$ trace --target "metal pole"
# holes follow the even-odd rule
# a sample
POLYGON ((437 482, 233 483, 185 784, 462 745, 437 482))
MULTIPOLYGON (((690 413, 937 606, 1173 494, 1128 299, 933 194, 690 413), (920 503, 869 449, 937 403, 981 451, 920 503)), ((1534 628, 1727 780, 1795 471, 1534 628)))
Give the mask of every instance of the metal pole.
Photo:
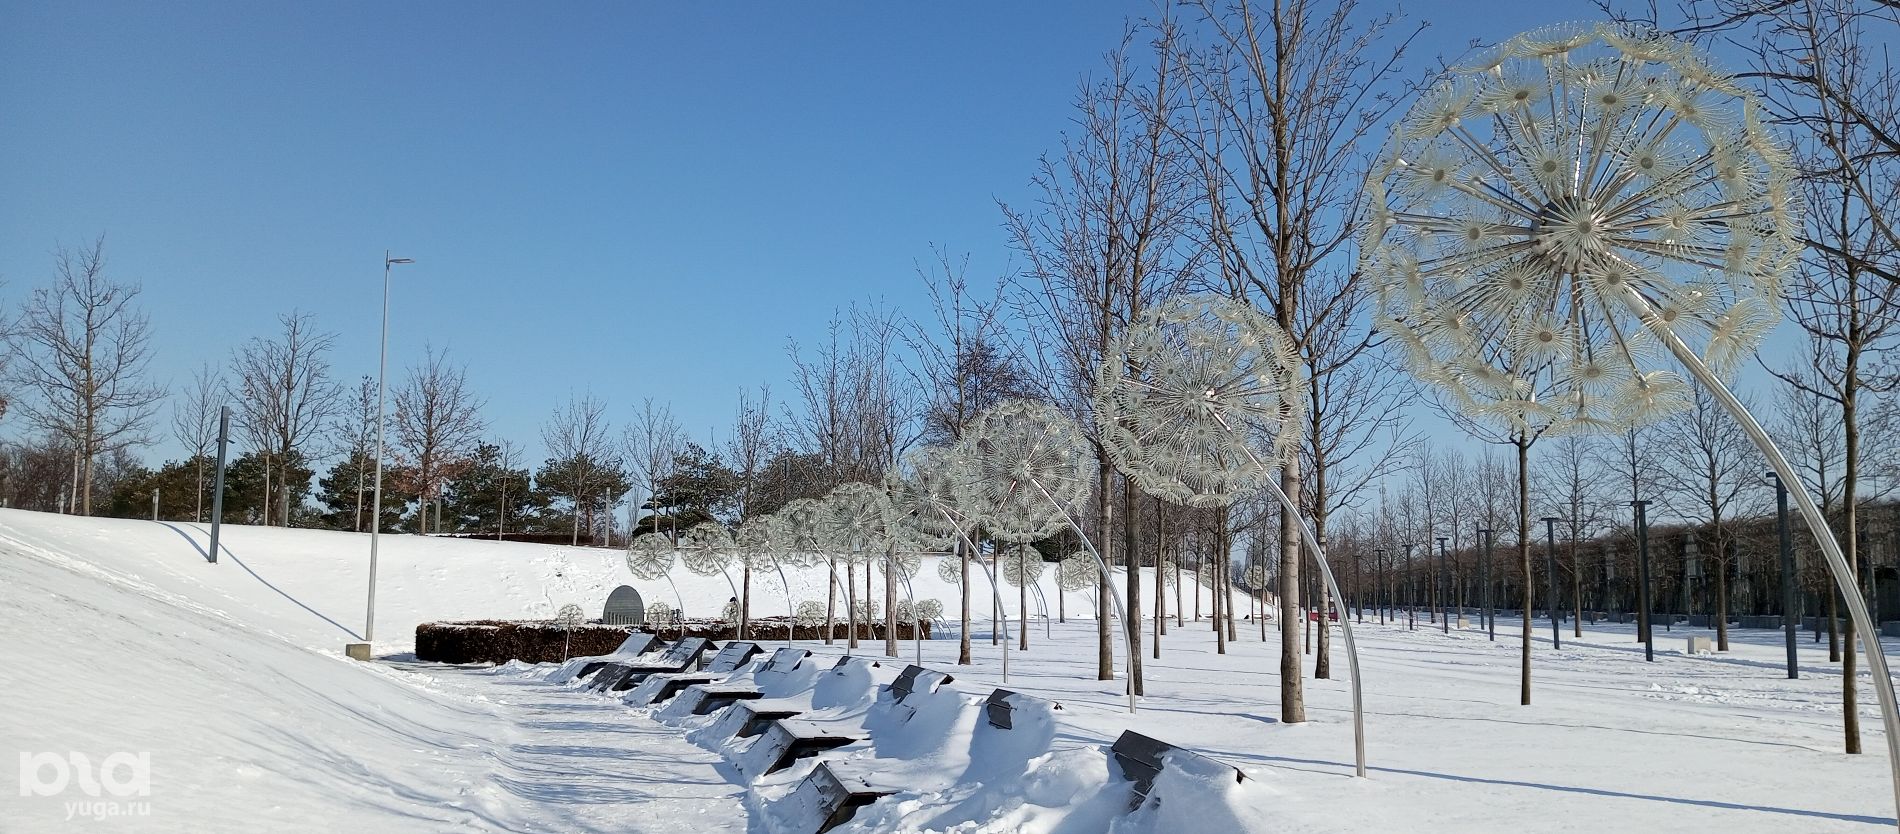
POLYGON ((1451 617, 1449 602, 1450 602, 1448 564, 1446 549, 1447 537, 1437 537, 1440 552, 1439 581, 1434 584, 1438 586, 1441 604, 1439 606, 1443 615, 1443 624, 1442 633, 1449 634, 1449 624, 1451 617))
POLYGON ((159 499, 160 491, 158 488, 154 488, 152 496, 152 503, 153 513, 152 520, 155 522, 159 520, 159 499))
POLYGON ((1489 574, 1493 551, 1493 542, 1494 530, 1489 528, 1480 528, 1478 532, 1483 539, 1483 552, 1480 564, 1481 577, 1480 581, 1483 588, 1483 602, 1487 624, 1488 639, 1494 642, 1496 638, 1495 623, 1496 625, 1492 588, 1489 574))
MULTIPOLYGON (((1872 679, 1870 683, 1880 700, 1895 806, 1900 811, 1900 707, 1896 702, 1890 671, 1878 635, 1858 588, 1855 577, 1820 508, 1799 481, 1795 470, 1747 408, 1676 334, 1660 327, 1653 331, 1706 390, 1729 411, 1762 452, 1784 484, 1793 483, 1791 493, 1824 556, 1857 633, 1867 635, 1866 652, 1872 679)), ((1655 310, 1634 287, 1625 283, 1624 300, 1643 320, 1655 320, 1655 310)))
POLYGON ((1553 636, 1553 648, 1561 648, 1560 625, 1558 621, 1556 571, 1554 556, 1554 525, 1559 519, 1551 517, 1541 519, 1547 524, 1547 578, 1548 598, 1546 602, 1547 611, 1551 624, 1553 636))
POLYGON ((1638 639, 1645 644, 1645 660, 1653 662, 1653 611, 1651 599, 1651 584, 1646 513, 1646 509, 1650 502, 1646 500, 1634 500, 1630 503, 1634 511, 1638 550, 1638 639))
POLYGON ((216 563, 219 551, 227 451, 231 413, 230 406, 222 406, 220 414, 220 425, 218 437, 217 465, 215 470, 211 530, 210 534, 208 558, 211 563, 216 563))
MULTIPOLYGON (((1128 709, 1131 714, 1137 712, 1136 694, 1134 688, 1134 675, 1135 665, 1131 627, 1119 596, 1113 592, 1113 586, 1111 581, 1105 584, 1119 624, 1123 632, 1126 667, 1128 671, 1127 684, 1128 709)), ((1037 479, 1029 478, 1031 482, 1059 512, 1082 541, 1085 547, 1097 561, 1105 580, 1113 578, 1108 565, 1069 512, 1037 479)), ((1222 554, 1223 570, 1228 568, 1226 554, 1222 554)))
POLYGON ((1778 516, 1778 535, 1782 589, 1783 619, 1786 655, 1787 673, 1789 679, 1798 679, 1797 642, 1798 619, 1795 610, 1795 569, 1788 513, 1788 492, 1776 473, 1770 471, 1767 476, 1776 488, 1778 516))
POLYGON ((379 362, 375 462, 371 522, 371 539, 369 573, 364 642, 373 642, 373 635, 380 525, 384 447, 385 402, 389 319, 389 295, 391 266, 396 263, 412 263, 410 259, 394 259, 386 249, 379 362))

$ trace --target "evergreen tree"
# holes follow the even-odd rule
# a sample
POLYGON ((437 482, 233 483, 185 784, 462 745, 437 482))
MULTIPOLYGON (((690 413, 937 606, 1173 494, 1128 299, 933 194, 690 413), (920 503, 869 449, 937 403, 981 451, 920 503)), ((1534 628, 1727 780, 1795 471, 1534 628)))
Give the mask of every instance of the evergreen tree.
POLYGON ((531 489, 530 474, 526 468, 511 468, 504 460, 502 446, 482 442, 477 448, 468 465, 450 479, 446 487, 444 514, 445 531, 493 535, 503 521, 504 497, 506 530, 527 531, 539 512, 539 491, 531 489))

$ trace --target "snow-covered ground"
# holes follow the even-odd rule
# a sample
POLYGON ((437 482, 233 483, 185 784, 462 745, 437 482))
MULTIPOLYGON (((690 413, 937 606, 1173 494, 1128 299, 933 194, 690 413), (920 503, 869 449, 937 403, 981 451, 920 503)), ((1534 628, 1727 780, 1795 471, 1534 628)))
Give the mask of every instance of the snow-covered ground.
MULTIPOLYGON (((0 831, 777 831, 797 769, 749 784, 732 752, 692 732, 695 722, 539 680, 538 670, 431 666, 406 658, 416 623, 431 619, 545 616, 567 601, 596 608, 611 587, 630 580, 618 554, 600 550, 384 536, 374 664, 346 662, 340 649, 363 629, 367 536, 229 526, 220 564, 206 563, 202 527, 0 511, 0 735, 21 755, 0 754, 0 831), (149 793, 139 793, 126 760, 98 786, 96 765, 113 753, 150 754, 149 793), (52 753, 64 767, 35 756, 34 788, 68 770, 69 785, 49 797, 14 790, 25 757, 52 753)), ((1498 637, 1366 623, 1359 632, 1365 669, 1371 779, 1354 779, 1346 681, 1308 681, 1309 723, 1278 724, 1276 652, 1249 623, 1223 658, 1205 622, 1170 628, 1159 660, 1149 657, 1141 713, 1127 715, 1120 683, 1094 680, 1093 608, 1086 595, 1067 596, 1068 623, 1032 623, 1030 651, 1014 654, 1008 688, 1061 703, 1046 740, 1027 750, 1002 750, 972 730, 968 703, 1004 683, 986 619, 976 625, 977 666, 954 667, 955 640, 925 641, 923 663, 956 676, 931 732, 846 750, 914 786, 861 812, 850 830, 1099 831, 1126 790, 1100 751, 1128 727, 1239 765, 1254 779, 1241 791, 1192 794, 1145 817, 1116 819, 1116 831, 1878 831, 1895 825, 1877 712, 1863 688, 1865 756, 1840 754, 1839 671, 1804 634, 1802 680, 1785 679, 1778 633, 1739 631, 1733 653, 1685 657, 1679 628, 1649 665, 1626 629, 1596 628, 1552 651, 1546 623, 1537 632, 1535 706, 1518 706, 1515 621, 1501 621, 1498 637)), ((711 613, 732 594, 724 579, 679 572, 677 593, 691 613, 711 613)), ((755 579, 755 610, 768 614, 785 603, 775 575, 755 579)), ((917 596, 956 600, 929 564, 916 581, 917 596)), ((794 575, 793 599, 822 599, 822 574, 794 575)), ((860 702, 835 717, 878 727, 874 704, 860 702)), ((674 588, 633 583, 651 600, 675 598, 674 588)))

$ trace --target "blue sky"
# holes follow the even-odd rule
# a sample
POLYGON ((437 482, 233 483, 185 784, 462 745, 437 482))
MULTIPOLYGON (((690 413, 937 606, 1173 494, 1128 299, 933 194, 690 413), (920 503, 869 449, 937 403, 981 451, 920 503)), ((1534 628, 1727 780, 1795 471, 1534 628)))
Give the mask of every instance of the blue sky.
MULTIPOLYGON (((728 422, 738 390, 765 381, 789 396, 787 338, 816 339, 834 308, 868 298, 923 315, 925 297, 914 269, 934 244, 971 255, 973 277, 996 276, 1012 266, 996 201, 1025 202, 1039 155, 1057 148, 1077 85, 1150 2, 1052 2, 957 4, 559 4, 519 10, 499 4, 0 3, 0 301, 9 305, 48 275, 53 248, 104 234, 117 278, 142 282, 156 334, 155 374, 181 384, 201 360, 223 361, 242 339, 271 332, 276 314, 302 308, 339 335, 334 360, 342 378, 375 372, 382 251, 418 260, 398 270, 391 351, 392 379, 432 342, 466 364, 496 433, 538 447, 538 424, 572 393, 597 393, 623 422, 643 396, 670 402, 697 439, 728 422)), ((1404 10, 1434 23, 1413 60, 1456 55, 1470 38, 1498 39, 1541 24, 1594 16, 1588 3, 1498 5, 1444 0, 1404 10)))

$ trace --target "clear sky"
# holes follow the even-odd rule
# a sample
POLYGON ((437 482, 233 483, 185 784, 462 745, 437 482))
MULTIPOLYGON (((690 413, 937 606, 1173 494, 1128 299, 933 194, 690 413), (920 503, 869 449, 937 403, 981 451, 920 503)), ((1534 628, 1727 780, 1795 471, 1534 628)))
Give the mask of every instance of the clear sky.
MULTIPOLYGON (((201 360, 223 361, 242 339, 272 332, 275 314, 301 308, 339 336, 334 361, 343 379, 375 372, 383 250, 418 261, 397 271, 391 351, 392 380, 432 342, 466 364, 495 432, 538 448, 538 424, 572 392, 604 396, 621 423, 643 396, 670 402, 696 439, 727 423, 739 389, 766 381, 788 396, 787 338, 814 339, 835 307, 870 298, 922 315, 923 291, 914 269, 935 244, 971 254, 974 278, 1011 268, 996 201, 1025 202, 1038 156, 1057 147, 1079 82, 1117 42, 1128 17, 1151 13, 1151 2, 502 4, 498 3, 0 3, 0 301, 10 305, 49 274, 52 249, 104 234, 116 278, 142 282, 156 335, 155 375, 181 384, 201 360)), ((1441 0, 1404 10, 1435 24, 1413 59, 1423 66, 1469 42, 1595 14, 1587 2, 1503 4, 1441 0)), ((152 457, 177 454, 168 441, 152 457)))

